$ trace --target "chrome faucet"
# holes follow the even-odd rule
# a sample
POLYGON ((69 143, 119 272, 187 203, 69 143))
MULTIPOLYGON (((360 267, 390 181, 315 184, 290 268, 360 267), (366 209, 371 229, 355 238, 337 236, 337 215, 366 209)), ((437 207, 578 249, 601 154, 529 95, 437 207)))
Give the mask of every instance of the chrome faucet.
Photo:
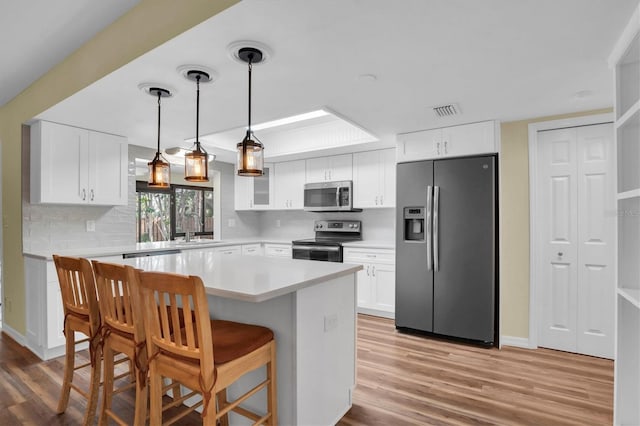
POLYGON ((188 229, 185 233, 185 242, 190 242, 191 240, 191 231, 188 231, 188 229))

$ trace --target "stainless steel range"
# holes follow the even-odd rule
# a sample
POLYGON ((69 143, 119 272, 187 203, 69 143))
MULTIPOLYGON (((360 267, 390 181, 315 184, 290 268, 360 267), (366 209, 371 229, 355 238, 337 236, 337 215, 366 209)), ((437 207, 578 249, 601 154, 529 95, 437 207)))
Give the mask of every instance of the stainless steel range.
POLYGON ((296 240, 292 242, 292 259, 298 259, 317 260, 322 261, 339 262, 343 262, 343 250, 342 243, 361 240, 361 221, 349 220, 318 220, 314 222, 315 238, 310 239, 296 240))

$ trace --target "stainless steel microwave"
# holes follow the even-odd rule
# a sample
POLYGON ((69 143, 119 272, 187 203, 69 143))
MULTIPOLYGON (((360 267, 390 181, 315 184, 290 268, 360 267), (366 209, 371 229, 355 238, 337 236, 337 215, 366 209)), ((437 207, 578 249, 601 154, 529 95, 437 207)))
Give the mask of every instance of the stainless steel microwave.
POLYGON ((304 185, 304 210, 320 212, 325 211, 354 211, 353 206, 353 185, 352 181, 335 181, 329 182, 309 183, 304 185))

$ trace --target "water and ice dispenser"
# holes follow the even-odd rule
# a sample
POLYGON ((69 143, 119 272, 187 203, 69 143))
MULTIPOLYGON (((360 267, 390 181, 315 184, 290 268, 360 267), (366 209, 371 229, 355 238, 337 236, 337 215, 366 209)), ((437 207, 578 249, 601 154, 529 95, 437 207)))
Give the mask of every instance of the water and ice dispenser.
POLYGON ((403 211, 404 213, 404 241, 424 241, 425 237, 425 207, 404 207, 403 211))

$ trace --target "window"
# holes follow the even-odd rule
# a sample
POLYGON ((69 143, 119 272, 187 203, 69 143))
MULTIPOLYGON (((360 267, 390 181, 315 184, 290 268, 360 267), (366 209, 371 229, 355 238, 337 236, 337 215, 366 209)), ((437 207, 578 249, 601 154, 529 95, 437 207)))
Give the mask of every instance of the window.
POLYGON ((184 236, 187 231, 195 235, 213 237, 214 225, 214 217, 213 188, 179 185, 172 185, 166 189, 149 189, 146 182, 138 181, 136 185, 137 194, 136 227, 136 242, 164 241, 184 236))

